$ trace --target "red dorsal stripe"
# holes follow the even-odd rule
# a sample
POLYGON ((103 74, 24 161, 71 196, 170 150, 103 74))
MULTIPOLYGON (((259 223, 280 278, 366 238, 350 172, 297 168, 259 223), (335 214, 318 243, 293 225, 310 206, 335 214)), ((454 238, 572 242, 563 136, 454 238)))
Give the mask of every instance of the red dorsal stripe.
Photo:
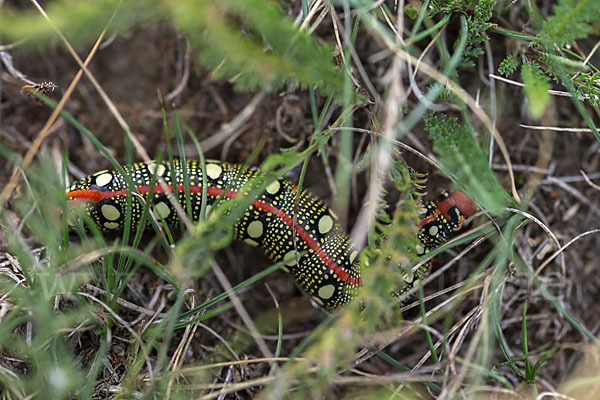
POLYGON ((361 285, 361 281, 360 278, 350 276, 347 271, 337 265, 321 248, 317 241, 313 238, 299 225, 294 223, 293 218, 281 210, 276 208, 269 204, 256 200, 251 204, 260 210, 272 213, 285 222, 289 227, 294 229, 298 235, 317 255, 325 265, 329 267, 331 271, 335 273, 338 278, 343 281, 352 285, 361 285))
MULTIPOLYGON (((280 209, 277 208, 272 205, 258 200, 253 200, 252 205, 261 211, 268 212, 282 219, 290 228, 295 229, 297 234, 318 256, 325 265, 329 267, 332 272, 334 272, 339 279, 351 285, 361 285, 361 278, 351 277, 347 271, 337 265, 321 248, 317 241, 310 236, 304 229, 297 224, 294 225, 293 219, 280 209)), ((67 198, 75 200, 84 201, 88 200, 96 203, 104 199, 120 196, 125 196, 128 192, 126 188, 118 191, 76 190, 67 193, 67 198)), ((223 189, 209 186, 207 189, 207 194, 215 197, 224 193, 225 196, 231 198, 237 196, 238 192, 228 190, 225 194, 223 189)), ((141 195, 149 193, 149 186, 145 185, 135 187, 141 195)), ((196 194, 202 192, 202 186, 189 186, 189 192, 196 194)), ((154 186, 154 193, 164 193, 165 189, 160 185, 154 186)), ((177 184, 177 189, 180 193, 185 190, 185 186, 181 184, 177 184)), ((170 190, 174 190, 172 185, 166 185, 170 190)))
POLYGON ((70 199, 82 201, 88 200, 97 203, 103 198, 102 192, 98 190, 75 190, 67 193, 67 198, 70 199))

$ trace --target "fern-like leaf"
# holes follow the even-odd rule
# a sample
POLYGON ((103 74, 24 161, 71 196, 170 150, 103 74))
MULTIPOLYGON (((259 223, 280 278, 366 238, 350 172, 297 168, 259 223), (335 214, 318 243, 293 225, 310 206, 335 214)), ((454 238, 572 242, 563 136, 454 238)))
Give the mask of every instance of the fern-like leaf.
POLYGON ((600 15, 600 3, 596 0, 560 0, 554 9, 554 15, 550 17, 544 22, 542 32, 537 36, 543 41, 555 44, 561 46, 567 43, 571 43, 577 39, 585 37, 591 33, 591 28, 590 23, 598 19, 600 15))

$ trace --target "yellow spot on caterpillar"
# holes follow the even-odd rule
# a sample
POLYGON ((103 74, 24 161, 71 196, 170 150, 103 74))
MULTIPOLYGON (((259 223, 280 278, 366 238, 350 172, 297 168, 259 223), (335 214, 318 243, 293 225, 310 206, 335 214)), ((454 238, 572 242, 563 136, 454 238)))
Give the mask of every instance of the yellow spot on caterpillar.
POLYGON ((117 229, 119 226, 119 224, 115 222, 105 222, 104 225, 105 228, 110 229, 117 229))
POLYGON ((319 298, 316 296, 312 296, 312 298, 318 305, 322 307, 324 306, 324 302, 319 298))
POLYGON ((111 182, 113 177, 112 174, 106 171, 104 171, 97 174, 96 173, 95 180, 95 184, 101 187, 105 186, 111 182))
POLYGON ((358 251, 356 250, 354 251, 350 254, 349 259, 350 263, 353 263, 356 258, 358 254, 358 251))
POLYGON ((280 189, 280 185, 279 181, 276 180, 274 181, 266 187, 266 192, 272 195, 275 195, 280 189))
POLYGON ((418 255, 420 256, 424 254, 425 253, 425 249, 424 248, 421 244, 417 244, 415 247, 416 250, 418 255))
POLYGON ((107 220, 113 221, 118 220, 121 214, 119 210, 114 206, 109 204, 103 204, 100 210, 102 214, 107 220))
POLYGON ((155 162, 151 162, 147 167, 151 174, 154 175, 159 176, 163 176, 163 172, 164 173, 166 168, 163 164, 159 164, 155 162))
POLYGON ((218 179, 220 176, 222 172, 222 168, 220 165, 216 164, 207 164, 206 167, 206 172, 208 177, 212 179, 218 179))
POLYGON ((321 234, 325 234, 329 232, 332 229, 333 225, 333 219, 328 215, 324 215, 319 221, 318 227, 321 234))
POLYGON ((160 202, 154 206, 154 211, 157 217, 165 219, 166 218, 170 215, 171 211, 170 207, 164 202, 160 202))
POLYGON ((320 288, 318 291, 318 296, 323 299, 327 300, 327 299, 331 298, 335 290, 335 289, 334 285, 330 284, 320 288))
POLYGON ((263 223, 260 221, 253 221, 248 225, 247 232, 250 237, 255 238, 259 238, 262 236, 263 232, 263 223))

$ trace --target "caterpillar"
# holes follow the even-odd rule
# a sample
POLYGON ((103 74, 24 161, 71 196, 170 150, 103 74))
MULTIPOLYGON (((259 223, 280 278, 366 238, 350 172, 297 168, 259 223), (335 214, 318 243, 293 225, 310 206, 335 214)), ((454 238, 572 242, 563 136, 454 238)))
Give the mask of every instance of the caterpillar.
MULTIPOLYGON (((302 191, 296 204, 298 187, 285 179, 274 179, 269 182, 264 182, 267 177, 256 169, 219 161, 209 161, 205 164, 207 205, 211 206, 218 197, 233 198, 259 181, 266 184, 264 192, 254 199, 234 226, 234 237, 252 245, 262 247, 268 256, 276 262, 282 261, 287 271, 293 275, 300 287, 322 307, 328 310, 338 309, 356 297, 361 281, 360 267, 358 259, 359 251, 353 247, 348 236, 336 221, 336 217, 324 203, 306 191, 302 191)), ((119 172, 104 170, 79 180, 66 190, 69 207, 78 204, 84 208, 84 212, 102 232, 122 229, 125 222, 126 198, 128 190, 125 178, 119 172)), ((422 255, 438 246, 463 225, 465 218, 474 213, 475 205, 461 192, 445 192, 436 200, 426 204, 419 224, 417 254, 422 255)), ((167 162, 134 163, 123 167, 141 195, 148 194, 154 176, 161 177, 171 190, 175 192, 179 202, 184 208, 186 203, 183 167, 181 160, 173 160, 174 171, 167 162)), ((201 164, 197 161, 186 161, 192 220, 200 219, 201 197, 204 184, 201 164)), ((179 218, 163 187, 157 184, 153 189, 151 204, 154 215, 170 225, 178 224, 179 218)), ((131 201, 131 225, 136 228, 144 208, 139 201, 131 201)), ((406 291, 416 280, 416 276, 406 282, 406 291)))

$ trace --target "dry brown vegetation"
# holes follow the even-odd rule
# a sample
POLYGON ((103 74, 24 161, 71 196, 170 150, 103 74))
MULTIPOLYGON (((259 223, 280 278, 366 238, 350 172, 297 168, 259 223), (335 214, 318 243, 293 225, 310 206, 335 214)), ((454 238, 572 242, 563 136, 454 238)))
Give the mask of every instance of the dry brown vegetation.
MULTIPOLYGON (((362 318, 341 313, 332 319, 311 304, 284 272, 276 272, 236 293, 272 355, 280 342, 280 357, 299 356, 297 361, 265 359, 239 312, 232 306, 205 320, 177 329, 170 326, 153 338, 148 331, 178 301, 172 286, 148 268, 140 268, 120 294, 122 302, 109 305, 101 281, 91 279, 69 295, 50 299, 48 308, 57 314, 89 304, 85 316, 56 334, 64 347, 54 348, 50 336, 37 345, 50 354, 44 363, 68 355, 79 387, 57 392, 59 396, 102 398, 131 395, 217 398, 223 386, 225 398, 290 397, 404 398, 533 398, 543 392, 571 395, 563 398, 597 398, 592 386, 581 392, 562 386, 591 371, 598 372, 597 362, 575 371, 580 361, 595 354, 589 347, 600 328, 600 274, 595 275, 600 264, 600 145, 559 79, 549 82, 558 93, 551 95, 539 119, 530 116, 520 73, 511 74, 510 81, 499 79, 498 65, 510 53, 536 60, 536 52, 525 50, 527 42, 493 29, 473 67, 459 67, 456 82, 494 123, 510 156, 511 166, 494 144, 491 167, 507 192, 511 193, 510 169, 523 206, 499 216, 480 211, 469 223, 477 244, 464 253, 465 243, 436 256, 433 270, 439 270, 460 253, 459 260, 424 287, 428 320, 424 325, 417 302, 403 312, 404 321, 387 319, 365 330, 357 327, 362 318), (551 349, 552 354, 527 382, 517 371, 524 375, 523 319, 531 367, 551 349), (433 361, 425 331, 429 332, 439 359, 433 361), (277 315, 283 317, 283 336, 277 333, 277 315), (306 352, 293 353, 311 335, 306 352), (454 285, 469 288, 465 294, 448 289, 454 285), (90 378, 83 378, 93 364, 97 370, 90 378), (509 225, 512 215, 525 216, 509 225), (385 353, 379 357, 368 343, 385 353), (76 393, 87 384, 91 392, 76 393), (495 260, 487 259, 502 247, 495 260), (486 237, 482 227, 492 227, 486 237)), ((174 113, 198 136, 206 157, 244 164, 253 155, 252 165, 258 165, 270 155, 307 147, 316 131, 309 90, 291 82, 275 90, 239 90, 232 79, 215 79, 213 70, 198 63, 196 51, 186 37, 165 21, 145 24, 104 38, 88 69, 118 111, 112 110, 89 79, 83 76, 62 108, 91 131, 119 162, 125 162, 128 152, 118 114, 125 120, 133 136, 151 157, 168 153, 162 105, 170 126, 174 157, 179 154, 172 131, 174 113)), ((12 175, 21 181, 4 207, 0 237, 0 270, 12 285, 23 275, 23 255, 14 252, 13 240, 20 239, 36 261, 30 265, 44 266, 55 254, 47 250, 28 219, 45 205, 41 198, 29 214, 15 206, 32 191, 30 174, 58 176, 64 164, 72 180, 111 166, 109 160, 79 131, 61 116, 54 121, 41 142, 37 141, 53 110, 21 92, 24 84, 4 60, 0 78, 0 189, 5 190, 12 175), (36 169, 15 167, 32 148, 36 169)), ((352 157, 357 162, 379 139, 378 135, 403 119, 401 113, 413 110, 422 100, 416 89, 426 93, 433 82, 422 72, 410 81, 406 63, 361 20, 352 43, 335 36, 347 16, 342 8, 324 6, 307 23, 316 42, 352 48, 351 61, 336 59, 348 63, 358 91, 370 101, 356 101, 351 126, 365 130, 351 134, 352 157)), ((10 65, 36 83, 51 81, 59 87, 48 96, 58 102, 81 69, 58 37, 40 45, 4 48, 12 57, 10 65)), ((0 398, 21 398, 53 388, 52 377, 27 379, 44 369, 6 344, 7 338, 0 338, 0 398)), ((336 131, 324 144, 324 153, 311 155, 304 186, 331 205, 342 138, 336 131)), ((250 278, 271 264, 261 251, 237 242, 217 252, 214 259, 233 286, 250 278)), ((438 41, 450 51, 461 30, 458 12, 439 31, 418 41, 410 53, 440 72, 438 41)), ((491 22, 509 31, 537 35, 525 4, 500 2, 491 22)), ((352 173, 346 215, 341 218, 351 231, 372 183, 372 169, 352 173)), ((472 124, 483 149, 488 149, 490 134, 473 109, 460 103, 437 100, 434 110, 472 124)), ((181 313, 224 291, 211 271, 198 280, 188 280, 181 313)), ((418 171, 428 174, 428 199, 452 183, 423 157, 403 150, 404 161, 418 171)), ((432 142, 420 121, 399 140, 435 160, 432 142)), ((567 47, 592 66, 599 65, 598 35, 588 35, 567 47)), ((12 313, 26 314, 3 284, 0 293, 0 322, 12 313)), ((25 343, 43 321, 22 319, 10 333, 25 343)), ((336 124, 345 103, 331 105, 321 130, 336 124)), ((301 2, 281 2, 281 12, 293 19, 301 14, 301 2)), ((599 109, 584 98, 582 108, 592 121, 599 121, 599 109)), ((149 254, 168 268, 172 259, 158 246, 149 254)), ((536 2, 543 17, 553 15, 553 2, 536 2)), ((84 60, 92 47, 93 40, 74 46, 84 60)), ((184 137, 188 159, 198 156, 192 139, 184 137)), ((388 202, 393 205, 399 196, 388 182, 388 202)), ((315 94, 317 111, 326 107, 326 96, 315 94)), ((99 256, 88 267, 107 268, 99 256)), ((287 175, 290 180, 298 180, 300 166, 287 175)), ((441 19, 439 15, 428 20, 429 26, 441 19)), ((407 30, 415 22, 406 17, 407 30)), ((134 149, 133 159, 143 159, 134 149)), ((154 238, 147 233, 144 244, 154 238)))

